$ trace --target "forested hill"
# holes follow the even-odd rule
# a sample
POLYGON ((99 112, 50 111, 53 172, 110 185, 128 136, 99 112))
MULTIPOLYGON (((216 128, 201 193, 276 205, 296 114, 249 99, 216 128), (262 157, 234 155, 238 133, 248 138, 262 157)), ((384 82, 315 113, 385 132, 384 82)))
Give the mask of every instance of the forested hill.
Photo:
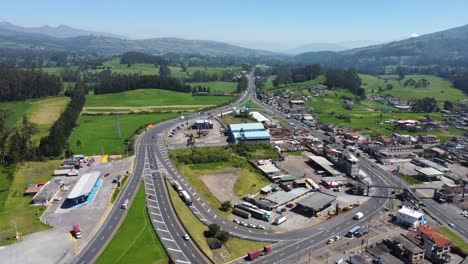
MULTIPOLYGON (((404 66, 407 68, 418 68, 422 71, 427 70, 432 71, 442 71, 446 68, 451 67, 458 67, 468 68, 468 25, 464 26, 400 41, 393 42, 385 44, 355 49, 339 52, 310 52, 297 55, 292 60, 303 64, 318 63, 327 67, 352 67, 356 68, 361 72, 381 74, 388 70, 387 66, 404 66)), ((431 72, 433 73, 437 75, 437 72, 431 72)))
POLYGON ((37 34, 14 31, 0 28, 0 48, 14 48, 63 51, 67 51, 85 53, 97 53, 110 55, 119 54, 130 51, 137 51, 151 54, 170 53, 168 52, 187 54, 198 54, 216 56, 256 56, 273 55, 274 53, 266 51, 250 49, 232 45, 221 42, 202 40, 188 40, 176 38, 159 38, 139 40, 132 40, 100 36, 81 36, 69 38, 57 38, 41 34, 37 34))

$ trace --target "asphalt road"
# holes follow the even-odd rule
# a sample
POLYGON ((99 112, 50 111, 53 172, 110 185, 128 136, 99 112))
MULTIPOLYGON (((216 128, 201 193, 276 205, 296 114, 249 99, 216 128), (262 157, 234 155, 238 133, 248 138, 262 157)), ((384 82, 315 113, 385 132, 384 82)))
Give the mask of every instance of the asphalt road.
MULTIPOLYGON (((153 195, 152 199, 147 199, 148 209, 157 233, 170 256, 181 263, 203 263, 207 261, 192 243, 186 241, 181 237, 186 232, 178 222, 177 218, 172 210, 160 173, 163 172, 169 178, 177 179, 192 196, 193 204, 190 208, 199 219, 206 224, 216 223, 233 235, 241 238, 262 241, 291 241, 283 247, 257 260, 261 263, 273 263, 281 261, 285 254, 289 255, 305 250, 322 247, 326 240, 337 235, 346 233, 350 228, 363 223, 376 214, 382 211, 388 202, 388 198, 374 198, 361 205, 359 210, 365 215, 360 221, 352 220, 352 214, 344 214, 336 217, 331 221, 327 221, 319 225, 287 233, 272 233, 244 228, 225 221, 215 213, 182 175, 178 171, 169 158, 164 139, 168 131, 182 121, 178 120, 171 120, 155 125, 151 130, 140 135, 136 143, 136 157, 133 173, 120 196, 102 225, 84 249, 78 254, 74 263, 92 263, 104 246, 106 242, 110 240, 120 221, 125 215, 126 210, 120 209, 120 205, 127 199, 132 200, 138 187, 140 180, 144 178, 147 196, 153 195)), ((232 106, 239 105, 249 100, 254 92, 253 78, 251 75, 248 90, 235 104, 206 112, 205 114, 216 114, 231 110, 232 106)), ((383 197, 388 197, 388 190, 377 189, 373 195, 383 197)), ((388 184, 376 175, 369 175, 376 184, 388 184)), ((189 121, 200 116, 196 115, 188 117, 189 121)), ((305 125, 299 124, 302 128, 305 125)))

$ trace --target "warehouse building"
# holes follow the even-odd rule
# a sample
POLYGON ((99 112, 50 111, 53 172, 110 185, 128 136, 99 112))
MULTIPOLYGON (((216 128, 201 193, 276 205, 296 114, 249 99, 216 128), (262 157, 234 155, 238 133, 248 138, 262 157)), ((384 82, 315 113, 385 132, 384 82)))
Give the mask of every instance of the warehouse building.
POLYGON ((265 128, 262 123, 245 123, 243 124, 232 124, 228 125, 228 130, 229 134, 228 141, 235 143, 237 143, 242 140, 242 141, 252 143, 270 143, 270 134, 265 128))
POLYGON ((100 176, 101 172, 99 171, 94 171, 89 173, 84 174, 78 181, 69 194, 66 201, 66 207, 71 207, 88 202, 92 201, 98 190, 103 180, 100 180, 100 176))
POLYGON ((285 204, 302 196, 309 192, 310 190, 306 188, 297 188, 288 192, 284 191, 278 191, 271 194, 266 197, 264 199, 275 203, 277 207, 278 206, 285 204))
POLYGON ((251 112, 250 114, 257 122, 264 123, 269 123, 272 121, 269 119, 259 112, 254 111, 256 112, 251 112))
POLYGON ((297 205, 303 214, 308 215, 314 215, 319 212, 330 206, 336 200, 336 196, 335 196, 320 192, 314 192, 298 202, 297 205))

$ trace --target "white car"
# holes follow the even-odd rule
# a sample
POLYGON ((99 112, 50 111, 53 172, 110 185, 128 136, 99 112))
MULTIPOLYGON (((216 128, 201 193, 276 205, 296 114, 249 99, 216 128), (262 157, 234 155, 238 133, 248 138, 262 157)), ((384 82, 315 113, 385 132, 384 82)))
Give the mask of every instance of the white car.
POLYGON ((190 236, 187 234, 186 233, 183 237, 184 239, 188 241, 189 239, 190 241, 190 236))
POLYGON ((336 241, 341 239, 343 237, 339 236, 335 236, 334 240, 335 238, 335 242, 336 241))
POLYGON ((336 240, 332 238, 328 240, 327 243, 328 244, 330 244, 334 242, 336 240))

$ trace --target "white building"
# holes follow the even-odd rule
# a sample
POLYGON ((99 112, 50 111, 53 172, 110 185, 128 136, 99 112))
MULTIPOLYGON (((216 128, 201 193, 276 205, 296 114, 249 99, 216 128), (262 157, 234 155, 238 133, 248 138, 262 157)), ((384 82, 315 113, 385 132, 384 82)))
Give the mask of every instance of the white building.
POLYGON ((397 213, 396 218, 396 222, 401 225, 407 227, 417 227, 420 225, 425 224, 425 215, 422 213, 407 207, 403 206, 397 213))

